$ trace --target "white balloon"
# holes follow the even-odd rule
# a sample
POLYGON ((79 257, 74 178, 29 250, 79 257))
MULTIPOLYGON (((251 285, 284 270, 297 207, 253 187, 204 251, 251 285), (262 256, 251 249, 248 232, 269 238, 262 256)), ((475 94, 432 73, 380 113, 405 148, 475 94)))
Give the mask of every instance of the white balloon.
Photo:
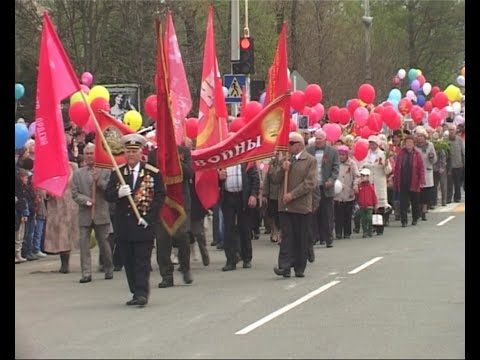
POLYGON ((342 190, 343 189, 343 185, 342 182, 337 179, 336 179, 334 184, 334 188, 335 194, 339 194, 342 190))
POLYGON ((228 97, 228 88, 224 86, 221 88, 223 89, 223 93, 225 98, 228 97))
POLYGON ((457 125, 463 124, 465 122, 464 118, 460 115, 456 115, 454 119, 454 124, 457 125))
POLYGON ((411 100, 414 99, 415 95, 414 91, 412 90, 408 90, 406 93, 406 97, 411 100))
POLYGON ((457 78, 457 82, 460 86, 464 87, 465 85, 465 77, 461 75, 460 74, 457 78))
POLYGON ((430 83, 426 82, 425 82, 422 89, 425 95, 429 95, 432 89, 432 87, 430 83))
POLYGON ((454 102, 452 105, 453 111, 455 114, 459 114, 461 111, 461 104, 458 102, 454 102))
POLYGON ((406 70, 404 69, 399 69, 397 75, 400 79, 404 79, 406 75, 406 70))

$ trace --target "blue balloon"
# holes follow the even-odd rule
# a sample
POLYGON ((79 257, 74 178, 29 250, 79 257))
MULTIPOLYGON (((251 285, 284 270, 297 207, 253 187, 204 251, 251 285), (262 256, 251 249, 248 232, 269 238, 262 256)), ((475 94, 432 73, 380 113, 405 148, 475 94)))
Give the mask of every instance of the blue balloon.
POLYGON ((425 102, 425 97, 422 95, 417 95, 417 104, 422 107, 424 106, 425 102))
POLYGON ((24 86, 22 84, 18 83, 16 84, 15 85, 15 99, 18 100, 23 97, 25 90, 24 86))
POLYGON ((15 150, 18 150, 22 148, 25 144, 29 137, 29 134, 28 129, 26 125, 22 123, 18 123, 16 124, 15 125, 15 150))
POLYGON ((390 102, 390 100, 397 100, 397 103, 401 98, 402 96, 400 90, 395 88, 391 90, 388 97, 390 102))

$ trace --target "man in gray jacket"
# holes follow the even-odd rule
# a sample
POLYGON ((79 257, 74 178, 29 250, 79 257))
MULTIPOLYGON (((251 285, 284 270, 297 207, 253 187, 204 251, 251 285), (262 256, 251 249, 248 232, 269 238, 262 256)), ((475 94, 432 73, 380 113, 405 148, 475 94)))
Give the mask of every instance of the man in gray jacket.
POLYGON ((80 168, 73 173, 72 184, 72 197, 75 202, 79 204, 80 247, 80 257, 82 276, 79 283, 86 283, 92 281, 91 272, 90 235, 93 227, 103 262, 105 274, 105 279, 113 279, 112 250, 108 241, 108 236, 111 230, 109 205, 105 198, 105 190, 109 181, 110 173, 108 169, 95 168, 95 145, 89 142, 84 149, 84 157, 86 166, 80 168))
POLYGON ((319 239, 321 244, 325 243, 328 248, 333 247, 334 207, 333 201, 335 194, 334 185, 339 173, 339 157, 336 148, 327 145, 326 134, 324 130, 318 129, 315 133, 315 145, 307 148, 306 151, 311 155, 315 157, 317 161, 318 185, 315 190, 320 196, 320 201, 319 206, 314 216, 317 224, 319 239))

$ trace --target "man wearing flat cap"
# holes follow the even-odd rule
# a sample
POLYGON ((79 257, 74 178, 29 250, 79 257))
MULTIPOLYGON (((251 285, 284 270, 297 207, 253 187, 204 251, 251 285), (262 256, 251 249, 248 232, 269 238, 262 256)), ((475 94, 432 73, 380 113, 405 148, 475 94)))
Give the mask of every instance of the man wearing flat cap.
POLYGON ((118 167, 125 184, 121 183, 116 171, 112 172, 105 194, 107 201, 116 203, 115 215, 117 239, 120 244, 120 250, 130 290, 134 297, 125 304, 143 306, 147 304, 150 290, 149 283, 151 256, 155 236, 154 226, 158 219, 158 213, 165 199, 165 188, 159 169, 142 161, 142 150, 146 142, 145 138, 138 134, 129 134, 122 137, 121 141, 125 149, 126 164, 118 167), (140 219, 137 218, 128 198, 131 195, 140 215, 140 219))

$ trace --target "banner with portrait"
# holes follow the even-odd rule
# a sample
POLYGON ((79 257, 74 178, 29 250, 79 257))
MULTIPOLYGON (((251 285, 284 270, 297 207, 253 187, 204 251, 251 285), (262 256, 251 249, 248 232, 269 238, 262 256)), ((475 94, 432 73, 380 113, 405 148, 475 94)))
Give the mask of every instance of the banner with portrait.
POLYGON ((112 84, 110 85, 102 85, 109 91, 110 95, 110 114, 119 121, 122 122, 125 113, 131 110, 135 110, 140 112, 140 86, 136 84, 112 84))

